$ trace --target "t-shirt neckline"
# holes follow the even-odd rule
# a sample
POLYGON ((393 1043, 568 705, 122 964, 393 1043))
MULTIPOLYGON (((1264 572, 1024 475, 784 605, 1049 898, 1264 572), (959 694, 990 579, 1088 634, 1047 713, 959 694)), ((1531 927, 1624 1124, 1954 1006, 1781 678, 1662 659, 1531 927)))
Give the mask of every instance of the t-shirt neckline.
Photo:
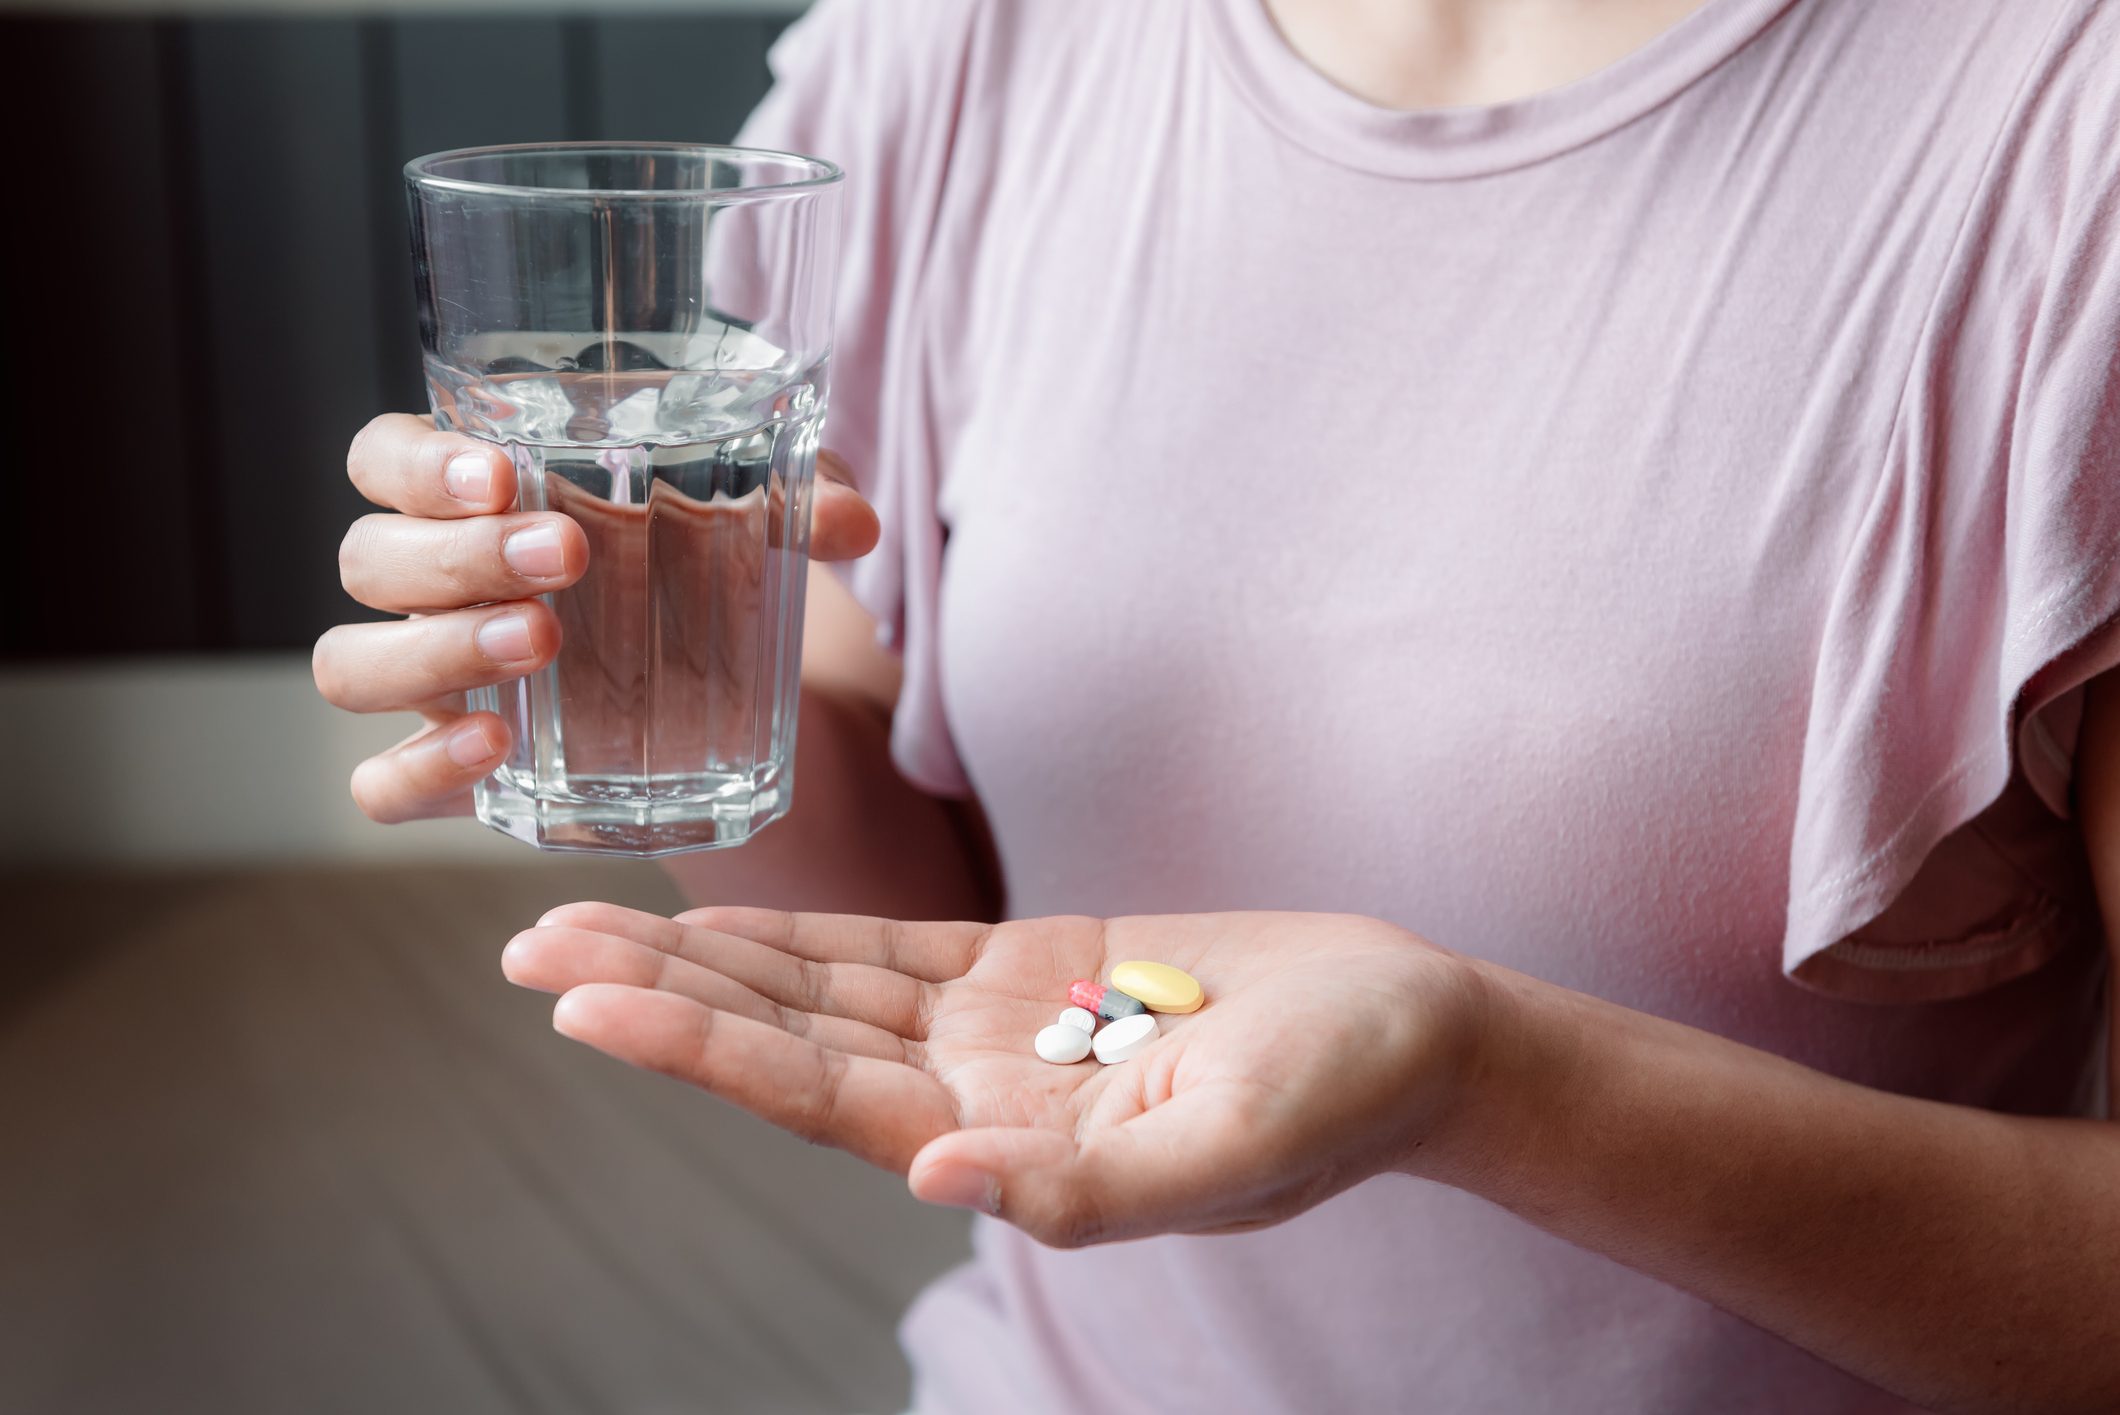
POLYGON ((1540 162, 1596 140, 1660 107, 1735 54, 1798 0, 1710 0, 1649 43, 1606 67, 1560 88, 1494 105, 1406 110, 1383 108, 1340 88, 1298 55, 1283 37, 1262 0, 1199 0, 1227 74, 1249 103, 1286 136, 1333 162, 1382 175, 1429 180, 1483 176, 1540 162))

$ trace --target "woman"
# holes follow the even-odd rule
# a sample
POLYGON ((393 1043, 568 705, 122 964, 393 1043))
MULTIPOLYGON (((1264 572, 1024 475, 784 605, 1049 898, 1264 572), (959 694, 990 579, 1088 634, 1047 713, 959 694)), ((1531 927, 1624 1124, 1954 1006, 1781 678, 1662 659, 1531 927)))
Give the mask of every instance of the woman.
MULTIPOLYGON (((674 924, 591 903, 558 911, 508 946, 508 976, 558 993, 561 1031, 908 1175, 917 1198, 981 1209, 977 1259, 918 1303, 905 1326, 921 1410, 2080 1411, 2120 1409, 2120 1130, 2097 1118, 2106 935, 2120 898, 2120 7, 2089 0, 1549 0, 1499 7, 1466 0, 828 0, 775 51, 777 86, 744 139, 842 159, 854 208, 830 433, 849 477, 817 502, 818 554, 852 561, 847 595, 818 594, 806 664, 801 806, 753 846, 677 867, 694 897, 902 919, 1010 919, 997 928, 710 908, 674 924), (1069 979, 1134 956, 1191 968, 1211 1000, 1125 1067, 1046 1067, 1027 1050, 1069 979)), ((355 793, 382 820, 453 810, 506 744, 498 722, 432 707, 436 691, 509 678, 551 655, 557 631, 527 595, 573 582, 586 551, 565 522, 513 514, 506 462, 406 417, 380 419, 353 449, 353 477, 388 508, 348 542, 348 584, 379 608, 481 607, 327 635, 318 678, 349 706, 430 706, 433 729, 360 768, 355 793)))

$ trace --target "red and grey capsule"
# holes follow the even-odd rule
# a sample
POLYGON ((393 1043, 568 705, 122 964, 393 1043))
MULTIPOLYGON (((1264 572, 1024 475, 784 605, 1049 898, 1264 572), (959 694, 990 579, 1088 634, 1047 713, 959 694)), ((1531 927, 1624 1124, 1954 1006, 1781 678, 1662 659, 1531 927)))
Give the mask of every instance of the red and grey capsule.
POLYGON ((1070 983, 1067 996, 1070 1003, 1088 1010, 1107 1022, 1142 1013, 1146 1010, 1142 1002, 1116 989, 1099 984, 1090 979, 1079 979, 1070 983))

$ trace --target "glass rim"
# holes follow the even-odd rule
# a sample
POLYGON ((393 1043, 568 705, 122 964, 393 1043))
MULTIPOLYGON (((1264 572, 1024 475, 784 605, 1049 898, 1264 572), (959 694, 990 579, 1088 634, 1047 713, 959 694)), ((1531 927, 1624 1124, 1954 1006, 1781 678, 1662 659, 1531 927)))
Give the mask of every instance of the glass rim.
POLYGON ((832 187, 845 178, 840 166, 819 157, 774 149, 703 143, 602 141, 589 140, 478 145, 435 152, 408 161, 402 170, 407 183, 416 188, 540 200, 594 199, 728 203, 785 196, 832 187), (807 169, 810 174, 793 180, 715 189, 553 187, 483 181, 437 174, 432 167, 447 161, 477 157, 596 152, 685 154, 737 159, 772 158, 807 169))

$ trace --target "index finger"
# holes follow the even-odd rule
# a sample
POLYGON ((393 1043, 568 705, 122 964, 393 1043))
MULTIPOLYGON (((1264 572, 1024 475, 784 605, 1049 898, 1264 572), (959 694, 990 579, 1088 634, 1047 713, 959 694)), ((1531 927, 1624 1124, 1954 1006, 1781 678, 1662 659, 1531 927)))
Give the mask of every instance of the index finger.
POLYGON ((623 1061, 700 1087, 812 1143, 834 1145, 876 1165, 902 1173, 919 1148, 957 1123, 953 1105, 939 1081, 907 1064, 830 1050, 770 1024, 712 1008, 674 994, 609 983, 587 983, 569 990, 554 1007, 553 1026, 562 1034, 623 1061))
POLYGON ((466 435, 437 430, 430 419, 407 414, 384 414, 370 421, 356 436, 348 451, 348 474, 357 490, 369 501, 387 508, 428 518, 461 518, 506 510, 514 504, 516 493, 514 467, 502 450, 466 435))
POLYGON ((914 922, 854 915, 795 913, 756 908, 709 907, 677 915, 678 923, 748 939, 816 963, 863 963, 932 983, 949 982, 969 972, 993 928, 975 922, 914 922))
POLYGON ((793 957, 817 963, 867 965, 933 984, 964 977, 976 961, 993 926, 970 922, 912 922, 856 915, 787 912, 771 909, 721 906, 693 909, 669 918, 602 902, 584 901, 549 909, 538 924, 590 929, 632 939, 667 952, 682 952, 684 928, 705 930, 761 944, 793 957))

